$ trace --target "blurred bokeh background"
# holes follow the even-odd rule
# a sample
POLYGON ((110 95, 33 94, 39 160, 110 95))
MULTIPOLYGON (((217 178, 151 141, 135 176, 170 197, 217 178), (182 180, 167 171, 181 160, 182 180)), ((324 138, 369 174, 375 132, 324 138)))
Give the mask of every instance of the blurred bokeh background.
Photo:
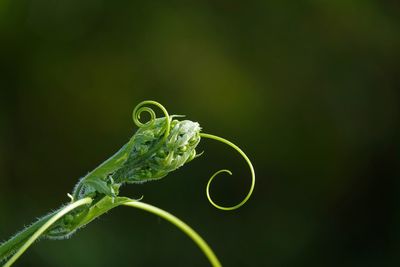
MULTIPOLYGON (((244 197, 250 183, 247 166, 237 153, 222 144, 207 140, 201 142, 200 149, 205 151, 204 155, 158 182, 125 186, 121 193, 131 197, 144 196, 144 200, 171 212, 196 229, 209 243, 225 266, 400 266, 399 98, 400 76, 400 3, 394 0, 320 1, 117 1, 89 0, 52 1, 46 0, 26 1, 0 0, 0 240, 4 240, 31 221, 64 203, 75 182, 121 147, 136 130, 131 118, 132 108, 143 99, 154 99, 165 105, 171 114, 186 114, 187 118, 199 122, 205 131, 228 138, 239 145, 253 161, 258 176, 254 196, 243 208, 232 212, 217 211, 206 200, 204 189, 209 176, 220 168, 231 168, 235 175, 222 177, 215 182, 212 192, 215 199, 224 204, 234 204, 244 197)), ((36 244, 22 257, 17 266, 208 266, 207 260, 190 240, 168 223, 144 212, 126 208, 117 208, 66 241, 42 241, 36 244)))

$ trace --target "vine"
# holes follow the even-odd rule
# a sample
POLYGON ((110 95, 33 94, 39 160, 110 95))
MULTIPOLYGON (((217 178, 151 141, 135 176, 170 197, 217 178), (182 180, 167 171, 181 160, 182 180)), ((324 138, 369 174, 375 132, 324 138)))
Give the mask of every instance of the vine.
POLYGON ((212 182, 217 175, 224 172, 232 175, 231 171, 225 169, 218 171, 211 176, 206 187, 206 194, 209 201, 214 207, 223 210, 234 210, 245 204, 252 194, 255 186, 255 172, 252 163, 243 151, 233 143, 221 137, 201 132, 199 123, 188 120, 176 120, 180 116, 174 115, 170 116, 165 108, 159 102, 147 100, 140 103, 133 110, 132 117, 135 125, 139 128, 129 141, 116 153, 78 181, 71 194, 67 194, 71 199, 70 203, 43 217, 0 245, 0 261, 6 261, 4 266, 9 267, 39 238, 58 239, 68 238, 80 228, 114 208, 122 205, 144 210, 167 220, 177 227, 193 240, 203 252, 212 266, 219 267, 221 264, 209 245, 189 226, 173 215, 161 209, 137 200, 119 196, 119 189, 122 185, 132 183, 140 183, 160 179, 201 155, 196 152, 196 148, 202 138, 212 139, 228 145, 236 150, 245 160, 250 168, 251 176, 251 186, 246 196, 239 204, 229 207, 221 206, 215 203, 210 195, 210 187, 212 182), (153 105, 160 109, 164 116, 157 119, 155 111, 146 105, 153 105), (150 119, 146 122, 140 122, 142 113, 149 113, 150 119))

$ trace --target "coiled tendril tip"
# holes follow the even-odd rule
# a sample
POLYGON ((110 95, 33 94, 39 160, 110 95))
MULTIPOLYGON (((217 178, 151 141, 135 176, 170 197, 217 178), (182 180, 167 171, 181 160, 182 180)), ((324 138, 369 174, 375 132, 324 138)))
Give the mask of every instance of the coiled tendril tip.
POLYGON ((159 108, 163 113, 166 119, 165 131, 164 136, 164 140, 168 137, 170 130, 171 117, 169 116, 168 112, 164 106, 159 103, 155 101, 149 100, 148 100, 140 102, 138 105, 137 104, 133 111, 132 116, 134 122, 139 128, 153 125, 156 119, 156 115, 153 109, 145 106, 143 105, 153 105, 159 108), (146 112, 150 115, 150 119, 148 122, 144 123, 143 124, 140 120, 142 112, 146 112))
POLYGON ((251 180, 252 178, 251 185, 249 191, 246 196, 239 204, 232 206, 229 207, 221 206, 215 203, 212 199, 210 195, 210 187, 212 182, 217 175, 224 172, 230 174, 228 175, 232 175, 232 172, 230 170, 224 169, 218 171, 214 173, 208 181, 206 188, 206 194, 209 201, 213 206, 221 210, 234 210, 239 208, 245 204, 251 196, 253 192, 255 184, 255 173, 254 168, 250 160, 244 152, 237 146, 231 142, 223 138, 213 135, 205 133, 200 133, 200 137, 207 138, 222 142, 230 146, 240 153, 247 163, 250 169, 251 173, 251 180))

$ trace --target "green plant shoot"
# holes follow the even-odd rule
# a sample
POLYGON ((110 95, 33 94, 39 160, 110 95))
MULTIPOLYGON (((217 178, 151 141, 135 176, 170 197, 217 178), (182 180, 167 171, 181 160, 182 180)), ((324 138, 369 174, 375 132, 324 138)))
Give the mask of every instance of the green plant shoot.
POLYGON ((92 171, 78 181, 69 197, 71 201, 57 210, 41 218, 0 245, 0 262, 5 262, 4 266, 11 266, 26 250, 32 244, 39 238, 58 239, 64 239, 69 237, 77 230, 115 207, 122 205, 141 209, 154 214, 169 221, 190 237, 204 253, 212 266, 221 266, 220 262, 206 242, 189 226, 171 214, 158 208, 137 200, 119 196, 119 189, 123 184, 140 183, 161 179, 167 175, 200 155, 196 153, 196 148, 202 138, 208 138, 223 142, 238 151, 248 164, 251 174, 251 186, 245 198, 237 205, 230 207, 220 206, 213 201, 209 192, 212 181, 218 174, 224 172, 232 174, 229 170, 221 170, 212 175, 206 186, 206 195, 211 204, 220 210, 234 210, 245 204, 252 194, 255 184, 255 172, 251 162, 242 150, 228 140, 210 134, 202 133, 198 123, 188 120, 177 120, 184 116, 170 115, 162 105, 154 101, 143 101, 136 106, 133 112, 133 121, 139 128, 129 141, 116 153, 92 171), (165 116, 157 118, 154 110, 147 105, 153 105, 159 108, 165 116), (150 120, 145 123, 140 121, 143 112, 150 114, 150 120))

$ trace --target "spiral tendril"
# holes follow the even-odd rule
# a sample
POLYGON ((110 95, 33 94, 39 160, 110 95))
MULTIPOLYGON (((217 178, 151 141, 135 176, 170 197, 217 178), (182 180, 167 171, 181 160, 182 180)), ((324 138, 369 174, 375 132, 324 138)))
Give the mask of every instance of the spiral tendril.
POLYGON ((169 116, 168 112, 165 108, 164 106, 157 102, 155 101, 148 100, 140 102, 133 110, 132 117, 134 122, 139 128, 147 126, 151 126, 155 121, 156 119, 156 115, 153 109, 149 107, 143 106, 146 105, 153 105, 159 108, 163 113, 166 119, 166 123, 164 136, 163 140, 164 140, 168 137, 170 130, 171 117, 169 116), (144 123, 143 124, 140 120, 142 112, 146 112, 150 115, 150 119, 148 122, 144 123))
POLYGON ((245 204, 251 196, 253 192, 255 185, 255 173, 254 168, 250 160, 244 152, 237 146, 231 142, 223 138, 213 135, 205 133, 200 133, 200 137, 207 138, 222 142, 228 145, 237 151, 244 158, 248 165, 250 169, 251 175, 251 179, 252 179, 250 188, 246 196, 239 204, 232 206, 221 206, 215 203, 212 199, 210 195, 210 187, 212 182, 217 175, 224 172, 230 174, 228 175, 232 175, 232 172, 230 170, 224 169, 218 171, 214 173, 208 181, 206 188, 206 194, 209 201, 213 206, 221 210, 234 210, 239 208, 245 204))

